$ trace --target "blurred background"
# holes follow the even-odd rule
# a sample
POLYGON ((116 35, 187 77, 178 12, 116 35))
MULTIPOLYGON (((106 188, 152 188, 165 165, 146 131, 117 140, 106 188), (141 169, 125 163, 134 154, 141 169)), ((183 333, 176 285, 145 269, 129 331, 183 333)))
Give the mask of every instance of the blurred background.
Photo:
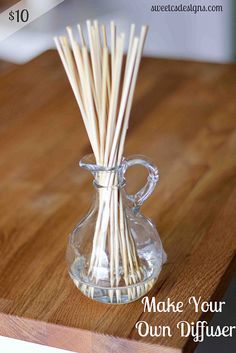
MULTIPOLYGON (((113 18, 117 23, 121 31, 126 30, 131 21, 139 25, 148 24, 150 29, 145 48, 145 54, 151 56, 179 58, 215 62, 227 62, 234 61, 236 57, 236 47, 235 43, 236 31, 235 25, 236 11, 236 0, 194 0, 190 1, 182 0, 175 1, 161 0, 156 1, 148 0, 66 0, 49 12, 10 37, 0 43, 0 59, 17 63, 24 63, 53 46, 53 35, 62 34, 66 25, 75 25, 79 22, 84 25, 87 18, 96 19, 107 24, 113 18), (152 5, 166 5, 168 4, 206 5, 222 5, 222 11, 202 12, 151 12, 152 5)), ((0 12, 17 2, 8 0, 0 0, 0 12)), ((39 7, 54 0, 33 1, 35 7, 39 7)), ((28 0, 31 4, 32 0, 28 0)))

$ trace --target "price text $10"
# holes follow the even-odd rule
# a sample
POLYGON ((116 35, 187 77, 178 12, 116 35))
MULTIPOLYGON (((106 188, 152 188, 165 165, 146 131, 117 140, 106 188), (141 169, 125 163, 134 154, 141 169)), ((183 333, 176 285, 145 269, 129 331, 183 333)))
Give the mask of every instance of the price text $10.
POLYGON ((10 11, 9 13, 9 17, 8 17, 11 22, 14 21, 19 23, 20 22, 24 22, 24 23, 28 21, 29 19, 29 11, 26 9, 21 9, 23 10, 10 11))

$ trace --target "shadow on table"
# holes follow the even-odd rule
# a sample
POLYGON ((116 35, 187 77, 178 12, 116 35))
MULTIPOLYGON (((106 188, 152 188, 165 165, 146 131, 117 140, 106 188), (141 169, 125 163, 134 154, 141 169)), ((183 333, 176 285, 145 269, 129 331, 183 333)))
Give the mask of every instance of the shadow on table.
MULTIPOLYGON (((225 301, 224 309, 222 313, 216 313, 211 320, 210 325, 215 326, 220 325, 221 327, 226 326, 236 325, 236 277, 234 277, 222 301, 225 301)), ((194 353, 232 353, 236 351, 236 332, 235 329, 232 337, 212 337, 214 338, 207 337, 203 343, 199 344, 194 353)))

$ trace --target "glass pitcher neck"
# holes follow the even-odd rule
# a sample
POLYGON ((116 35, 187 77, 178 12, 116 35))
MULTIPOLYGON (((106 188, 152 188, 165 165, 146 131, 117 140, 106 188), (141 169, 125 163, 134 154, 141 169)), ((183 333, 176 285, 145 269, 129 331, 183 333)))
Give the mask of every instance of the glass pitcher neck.
POLYGON ((95 160, 93 155, 87 155, 80 161, 79 166, 89 171, 93 174, 94 178, 94 186, 97 188, 120 188, 124 187, 125 183, 124 172, 124 166, 122 163, 118 166, 112 166, 112 167, 100 165, 96 164, 95 160))
POLYGON ((101 171, 102 172, 93 173, 94 177, 94 179, 93 183, 96 188, 112 188, 112 189, 116 188, 120 188, 124 187, 125 183, 125 180, 123 174, 116 171, 109 172, 101 171))

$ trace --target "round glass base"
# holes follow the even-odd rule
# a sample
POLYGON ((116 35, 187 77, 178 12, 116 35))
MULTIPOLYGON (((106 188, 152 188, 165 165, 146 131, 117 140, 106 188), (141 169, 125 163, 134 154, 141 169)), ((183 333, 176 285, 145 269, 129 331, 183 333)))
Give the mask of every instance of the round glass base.
POLYGON ((88 281, 88 277, 83 276, 84 271, 81 267, 81 261, 75 260, 69 270, 70 277, 71 277, 75 285, 83 294, 92 299, 96 301, 108 304, 124 304, 129 303, 138 299, 146 294, 152 288, 156 281, 159 273, 159 271, 147 276, 148 274, 146 271, 146 278, 139 282, 132 285, 113 287, 102 286, 88 281))

